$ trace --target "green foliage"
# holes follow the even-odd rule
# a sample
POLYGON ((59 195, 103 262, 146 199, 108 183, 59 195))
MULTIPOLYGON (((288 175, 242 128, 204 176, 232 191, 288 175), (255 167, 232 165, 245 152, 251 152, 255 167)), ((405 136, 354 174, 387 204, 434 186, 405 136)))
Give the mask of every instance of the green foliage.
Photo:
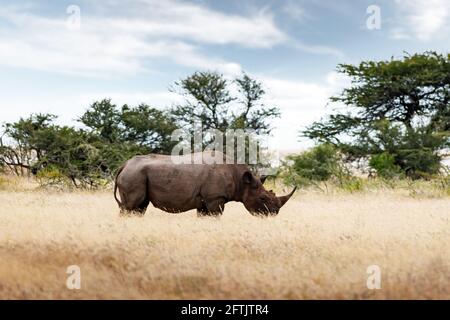
POLYGON ((393 175, 397 168, 405 175, 414 178, 424 178, 437 173, 440 169, 441 151, 449 146, 450 129, 450 55, 442 55, 432 52, 427 52, 422 54, 408 55, 399 60, 393 58, 388 61, 365 61, 356 66, 345 64, 339 65, 338 71, 350 77, 352 81, 351 87, 343 90, 342 94, 331 98, 332 102, 343 104, 348 107, 348 112, 332 114, 327 119, 314 123, 301 134, 323 143, 332 143, 351 160, 362 158, 371 158, 371 165, 382 175, 393 175))
POLYGON ((143 104, 133 107, 126 105, 120 107, 112 103, 110 99, 93 102, 78 119, 83 128, 55 125, 56 116, 51 114, 33 114, 16 122, 3 124, 3 134, 0 138, 0 169, 20 175, 35 175, 42 185, 64 185, 71 184, 76 187, 93 188, 110 181, 119 166, 126 160, 135 155, 153 153, 169 154, 178 142, 170 140, 174 129, 183 128, 190 132, 193 119, 202 121, 203 129, 220 129, 223 133, 227 129, 252 129, 257 134, 269 134, 272 129, 268 122, 271 118, 279 116, 279 109, 266 107, 261 103, 264 93, 261 83, 244 74, 233 82, 239 94, 235 96, 230 95, 230 82, 220 74, 209 72, 197 72, 176 84, 186 99, 186 103, 170 110, 160 110, 143 104), (238 108, 231 108, 233 102, 238 108))
POLYGON ((103 100, 93 104, 79 119, 86 126, 87 130, 53 124, 56 116, 48 114, 36 114, 13 123, 4 124, 4 134, 11 143, 7 145, 2 143, 0 147, 0 163, 19 175, 34 173, 42 185, 66 185, 71 182, 75 187, 93 188, 103 184, 111 179, 115 171, 124 161, 137 154, 144 154, 152 152, 169 152, 173 144, 170 140, 170 133, 177 127, 164 112, 144 105, 133 108, 126 106, 119 109, 108 100, 103 100))
POLYGON ((272 129, 269 120, 280 116, 280 112, 278 108, 265 106, 261 101, 266 93, 263 88, 262 83, 248 76, 247 74, 243 73, 242 75, 234 80, 238 87, 240 97, 236 98, 240 103, 241 107, 238 111, 233 113, 232 119, 230 121, 232 129, 242 129, 251 130, 258 135, 267 135, 271 133, 272 129))
POLYGON ((15 123, 5 124, 5 132, 16 144, 9 146, 4 146, 4 151, 1 155, 2 161, 14 170, 18 167, 25 169, 27 173, 37 174, 42 182, 47 175, 49 183, 63 182, 62 175, 67 180, 72 181, 75 186, 95 186, 99 178, 108 174, 102 165, 101 147, 103 146, 99 137, 71 127, 54 125, 52 121, 57 117, 51 115, 32 115, 28 118, 22 119, 15 123))
POLYGON ((364 180, 362 178, 354 177, 350 175, 346 175, 344 179, 340 182, 339 187, 343 190, 352 193, 359 192, 363 191, 365 184, 364 185, 364 180))
POLYGON ((178 82, 175 82, 175 88, 172 89, 186 98, 185 104, 176 106, 172 111, 177 120, 187 126, 191 126, 193 120, 200 121, 205 129, 218 129, 223 131, 230 126, 230 120, 229 103, 236 99, 231 96, 228 87, 228 81, 220 74, 213 72, 196 72, 178 82))
POLYGON ((369 162, 369 166, 376 171, 379 176, 385 178, 392 178, 399 175, 401 171, 399 166, 395 164, 395 156, 390 154, 387 152, 382 152, 384 153, 372 155, 369 162))
POLYGON ((424 126, 419 126, 415 128, 404 128, 399 124, 393 124, 386 120, 375 123, 376 129, 371 136, 360 137, 358 141, 362 150, 366 150, 370 155, 369 165, 376 170, 379 175, 386 178, 391 178, 404 175, 411 178, 425 178, 438 173, 441 167, 441 157, 439 153, 442 147, 446 145, 445 136, 430 132, 428 127, 424 126))
POLYGON ((432 52, 427 52, 423 54, 407 55, 400 60, 393 58, 389 61, 363 61, 357 66, 346 64, 339 65, 338 71, 352 78, 352 87, 344 90, 341 96, 332 97, 332 102, 340 102, 360 109, 359 118, 364 121, 371 121, 385 119, 402 122, 408 127, 412 127, 414 116, 432 116, 448 108, 450 83, 450 55, 442 55, 432 52))
POLYGON ((18 175, 28 172, 32 169, 32 163, 41 160, 45 151, 43 150, 49 145, 49 132, 52 128, 52 123, 56 116, 49 114, 35 114, 25 119, 22 118, 18 121, 14 123, 8 123, 4 125, 4 137, 13 142, 12 144, 4 144, 2 138, 0 141, 0 161, 3 167, 7 167, 12 171, 18 175))
MULTIPOLYGON (((172 111, 175 119, 185 127, 192 132, 193 121, 201 121, 203 130, 213 129, 217 129, 224 132, 228 129, 241 129, 250 130, 256 135, 270 134, 272 128, 268 120, 281 116, 278 108, 265 106, 262 102, 265 92, 262 87, 261 83, 244 73, 233 81, 237 88, 238 95, 234 96, 230 93, 230 89, 231 83, 220 74, 213 72, 197 72, 192 75, 176 83, 173 90, 185 97, 185 102, 175 107, 172 111)), ((205 140, 203 145, 208 145, 210 141, 205 140)))
POLYGON ((450 196, 450 167, 444 166, 441 171, 437 178, 434 181, 436 185, 437 188, 442 191, 445 195, 450 196))
POLYGON ((287 166, 287 174, 284 175, 284 179, 287 184, 296 185, 306 185, 315 184, 319 182, 325 182, 335 175, 339 175, 343 172, 343 168, 340 162, 340 160, 335 148, 331 145, 327 144, 323 144, 297 155, 292 155, 287 158, 288 162, 285 166, 287 166))
POLYGON ((87 127, 90 133, 97 135, 100 139, 106 143, 115 144, 130 143, 138 146, 141 153, 168 153, 174 145, 170 138, 173 131, 178 128, 173 119, 168 113, 141 103, 138 107, 132 107, 125 105, 119 108, 108 99, 97 102, 94 102, 78 120, 87 127))
POLYGON ((172 132, 178 128, 172 116, 167 112, 152 108, 144 104, 142 104, 134 108, 130 108, 127 104, 123 106, 120 113, 120 120, 119 125, 120 129, 120 140, 123 142, 130 142, 142 148, 143 153, 170 153, 170 152, 175 144, 171 139, 172 132))
POLYGON ((120 124, 120 114, 118 110, 117 106, 111 103, 110 99, 103 99, 103 100, 94 102, 78 120, 96 134, 105 141, 112 143, 116 142, 120 140, 120 135, 121 131, 120 124))
MULTIPOLYGON (((245 135, 245 163, 249 162, 249 154, 250 144, 262 143, 261 137, 269 135, 272 130, 270 120, 280 116, 279 108, 266 106, 262 101, 265 94, 262 84, 244 73, 232 81, 225 79, 223 75, 213 72, 197 72, 176 83, 172 90, 182 95, 186 99, 183 103, 174 107, 172 113, 175 119, 186 132, 191 137, 199 133, 197 123, 201 123, 203 134, 201 147, 206 148, 218 142, 212 135, 207 134, 209 130, 218 130, 224 135, 224 139, 230 139, 231 135, 225 136, 231 132, 227 130, 237 130, 245 135), (230 94, 231 90, 237 94, 230 94)), ((238 142, 235 138, 233 142, 227 141, 223 148, 223 152, 227 153, 227 147, 233 146, 235 161, 237 158, 238 142)), ((261 169, 264 161, 258 152, 257 164, 249 164, 254 171, 261 169)), ((194 148, 193 140, 190 147, 194 148)))
POLYGON ((306 187, 313 186, 323 190, 323 186, 328 193, 330 186, 346 192, 359 192, 365 189, 365 184, 363 179, 353 176, 348 169, 343 161, 342 157, 338 150, 333 146, 329 144, 321 144, 309 150, 297 155, 292 155, 288 157, 288 161, 286 162, 280 175, 286 184, 306 187))
POLYGON ((36 177, 37 180, 40 186, 52 186, 61 187, 70 186, 71 183, 69 179, 55 166, 49 166, 37 172, 36 177))

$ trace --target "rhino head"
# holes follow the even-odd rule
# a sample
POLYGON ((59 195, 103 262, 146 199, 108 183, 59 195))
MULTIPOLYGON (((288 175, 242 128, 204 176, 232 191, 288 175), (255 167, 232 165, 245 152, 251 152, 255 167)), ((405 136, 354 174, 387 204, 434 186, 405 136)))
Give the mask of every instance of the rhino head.
POLYGON ((272 190, 266 190, 263 185, 264 182, 268 176, 263 176, 259 178, 254 177, 250 172, 245 172, 243 176, 243 181, 244 185, 242 197, 242 201, 247 210, 253 215, 262 215, 264 216, 277 215, 281 207, 288 201, 295 191, 296 187, 287 195, 277 197, 272 190))

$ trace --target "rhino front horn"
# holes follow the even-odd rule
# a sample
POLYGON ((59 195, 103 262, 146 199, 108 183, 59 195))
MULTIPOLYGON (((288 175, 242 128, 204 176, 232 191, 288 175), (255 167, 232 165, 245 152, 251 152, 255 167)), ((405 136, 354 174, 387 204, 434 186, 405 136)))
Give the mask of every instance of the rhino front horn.
POLYGON ((281 204, 280 208, 289 200, 296 190, 297 188, 296 186, 288 195, 284 196, 281 196, 277 198, 279 199, 281 204))

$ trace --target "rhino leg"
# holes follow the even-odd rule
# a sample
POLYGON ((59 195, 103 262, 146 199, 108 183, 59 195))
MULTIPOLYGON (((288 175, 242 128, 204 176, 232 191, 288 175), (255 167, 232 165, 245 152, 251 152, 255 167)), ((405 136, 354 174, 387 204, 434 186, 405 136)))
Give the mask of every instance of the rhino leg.
POLYGON ((129 210, 122 208, 120 211, 120 216, 126 217, 137 216, 144 216, 146 209, 139 209, 129 210))
POLYGON ((127 194, 121 194, 121 198, 123 199, 123 203, 119 214, 126 216, 131 215, 136 215, 143 216, 146 210, 149 203, 149 200, 145 190, 140 191, 136 190, 134 192, 127 194))
POLYGON ((199 217, 208 216, 214 216, 216 217, 222 215, 225 205, 225 201, 223 198, 219 198, 219 199, 203 201, 201 207, 197 209, 197 214, 199 217))

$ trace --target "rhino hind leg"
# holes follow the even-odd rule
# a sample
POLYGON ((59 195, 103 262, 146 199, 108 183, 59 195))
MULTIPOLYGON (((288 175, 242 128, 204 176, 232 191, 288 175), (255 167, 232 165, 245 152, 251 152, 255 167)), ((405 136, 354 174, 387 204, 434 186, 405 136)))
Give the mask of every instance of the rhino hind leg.
POLYGON ((121 209, 120 212, 120 216, 124 217, 139 216, 144 216, 146 210, 137 209, 133 210, 121 209))
POLYGON ((125 195, 121 195, 122 200, 123 198, 123 203, 120 212, 121 215, 126 216, 143 216, 145 213, 150 201, 149 200, 146 192, 136 193, 125 195))
POLYGON ((120 210, 120 215, 123 216, 144 216, 148 205, 148 201, 147 204, 142 204, 142 205, 135 208, 128 209, 124 207, 123 206, 120 210))

